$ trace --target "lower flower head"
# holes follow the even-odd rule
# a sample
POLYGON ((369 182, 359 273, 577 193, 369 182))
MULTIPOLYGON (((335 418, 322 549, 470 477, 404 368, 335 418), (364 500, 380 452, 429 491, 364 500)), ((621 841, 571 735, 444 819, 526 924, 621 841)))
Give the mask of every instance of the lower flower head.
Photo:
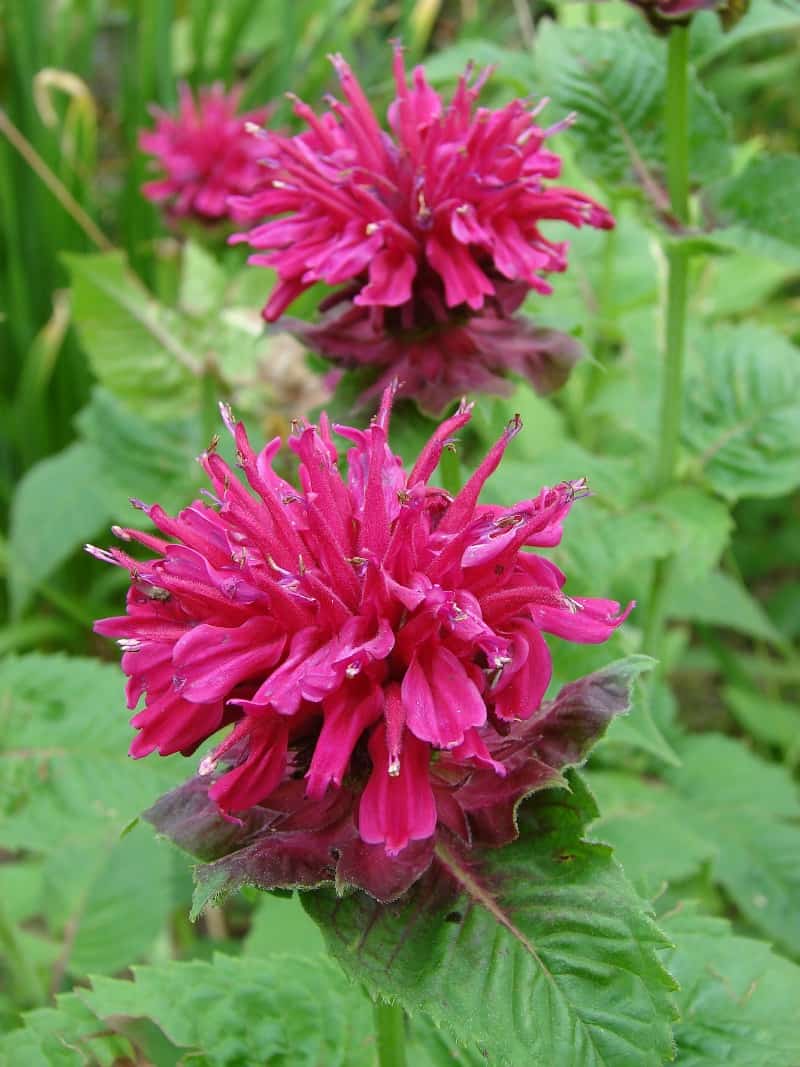
POLYGON ((155 129, 140 132, 139 143, 141 150, 154 157, 163 174, 160 178, 146 183, 141 190, 148 199, 164 204, 171 218, 194 218, 202 222, 214 222, 229 217, 228 197, 253 194, 265 181, 265 172, 258 162, 260 151, 258 143, 249 130, 250 124, 261 125, 266 121, 269 109, 263 108, 244 114, 237 114, 240 93, 235 90, 227 94, 220 83, 199 90, 196 99, 187 85, 180 86, 180 106, 175 116, 154 107, 155 129))
POLYGON ((545 633, 576 642, 603 642, 629 613, 613 601, 567 596, 561 570, 530 548, 555 546, 574 500, 586 494, 584 482, 565 482, 509 507, 479 504, 479 493, 521 426, 515 418, 455 498, 429 482, 442 454, 471 416, 466 405, 440 425, 408 473, 387 441, 393 389, 385 390, 378 414, 366 431, 344 426, 297 426, 288 444, 299 459, 299 486, 291 485, 272 470, 279 439, 256 453, 227 408, 223 410, 249 490, 214 449, 200 457, 214 491, 173 518, 156 505, 144 506, 160 534, 113 528, 124 541, 137 541, 154 555, 142 561, 117 548, 90 552, 131 572, 127 614, 97 622, 96 632, 119 639, 130 707, 137 708, 132 755, 189 753, 224 726, 231 732, 199 766, 204 789, 225 816, 280 828, 270 839, 282 864, 325 841, 348 867, 348 879, 381 895, 389 882, 417 877, 441 827, 466 839, 507 840, 515 835, 513 808, 522 796, 559 778, 540 750, 561 712, 542 704, 552 671, 545 633), (333 433, 350 442, 343 476, 333 433))

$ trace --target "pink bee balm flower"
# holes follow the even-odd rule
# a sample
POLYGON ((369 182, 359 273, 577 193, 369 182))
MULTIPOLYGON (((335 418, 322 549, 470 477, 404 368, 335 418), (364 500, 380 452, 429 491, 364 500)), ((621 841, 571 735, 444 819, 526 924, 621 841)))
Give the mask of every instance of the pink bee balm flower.
POLYGON ((745 14, 749 7, 749 0, 628 0, 628 2, 641 9, 653 26, 660 30, 667 30, 671 23, 688 21, 694 14, 704 10, 717 11, 725 28, 731 28, 745 14))
MULTIPOLYGON (((115 548, 90 552, 131 572, 127 614, 98 621, 95 630, 120 642, 130 708, 145 700, 132 721, 138 732, 130 754, 190 752, 228 723, 232 731, 200 765, 200 776, 190 787, 192 805, 200 794, 228 819, 273 831, 263 841, 262 870, 273 870, 275 884, 318 878, 336 853, 341 876, 384 898, 402 890, 427 867, 438 829, 495 843, 514 838, 513 804, 532 790, 559 781, 560 762, 543 755, 569 711, 565 703, 541 704, 552 673, 545 633, 576 642, 604 642, 628 615, 615 601, 566 596, 562 571, 529 548, 556 546, 573 501, 585 493, 584 482, 563 483, 509 507, 481 505, 478 495, 521 425, 516 418, 455 498, 429 482, 444 449, 471 417, 467 405, 440 425, 408 474, 387 442, 393 391, 387 388, 377 416, 368 428, 298 425, 288 445, 299 458, 299 488, 283 480, 272 468, 280 440, 255 453, 241 424, 222 408, 249 491, 214 448, 200 458, 214 488, 209 502, 197 501, 174 518, 142 503, 160 535, 114 527, 117 537, 143 544, 154 556, 142 562, 115 548), (343 477, 332 432, 350 442, 343 477)), ((561 741, 597 733, 597 723, 573 723, 561 741)))
POLYGON ((228 196, 253 194, 266 178, 264 168, 257 162, 262 150, 256 139, 248 130, 248 124, 262 125, 266 120, 270 109, 263 108, 244 114, 236 114, 241 93, 236 89, 227 94, 220 83, 200 90, 196 101, 187 85, 180 86, 180 106, 176 117, 154 107, 155 129, 140 132, 139 143, 141 150, 154 156, 165 176, 144 185, 142 191, 149 200, 166 204, 168 213, 172 218, 193 217, 203 222, 214 222, 229 217, 228 196))
MULTIPOLYGON (((580 192, 549 183, 559 175, 562 161, 544 146, 547 138, 570 121, 543 130, 536 121, 539 110, 518 99, 497 110, 475 106, 488 71, 473 84, 463 75, 449 105, 431 88, 421 67, 416 68, 409 87, 401 48, 394 48, 396 97, 388 112, 391 135, 384 132, 350 67, 337 55, 333 60, 346 102, 330 99, 328 112, 318 116, 299 99, 294 108, 310 129, 294 137, 268 133, 262 141, 262 158, 271 178, 254 195, 231 200, 238 219, 256 225, 230 239, 257 249, 249 262, 274 269, 279 279, 263 311, 267 321, 275 321, 299 295, 317 282, 340 288, 333 300, 347 303, 344 315, 305 338, 316 342, 322 352, 347 363, 374 363, 379 369, 392 364, 405 392, 417 394, 405 374, 433 381, 431 403, 438 408, 467 386, 490 387, 497 373, 520 369, 515 349, 526 346, 525 326, 515 329, 509 316, 529 291, 552 292, 547 275, 567 269, 567 244, 547 237, 542 226, 554 221, 611 229, 614 221, 607 210, 580 192), (481 324, 506 318, 505 337, 483 354, 477 373, 457 366, 465 351, 480 347, 481 324), (479 319, 474 338, 468 322, 479 319)), ((541 364, 541 347, 529 343, 526 363, 541 364)))

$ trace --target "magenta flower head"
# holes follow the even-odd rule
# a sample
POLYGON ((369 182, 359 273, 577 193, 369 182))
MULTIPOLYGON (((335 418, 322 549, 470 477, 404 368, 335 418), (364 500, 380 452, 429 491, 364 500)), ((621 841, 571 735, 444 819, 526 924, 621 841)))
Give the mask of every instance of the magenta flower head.
MULTIPOLYGON (((526 328, 496 327, 498 319, 508 320, 528 292, 550 293, 549 275, 567 269, 567 245, 549 237, 548 223, 611 228, 614 222, 608 211, 580 192, 550 183, 560 175, 561 159, 545 147, 546 139, 570 121, 545 129, 536 123, 540 109, 518 99, 496 110, 476 105, 488 71, 471 84, 468 71, 461 79, 449 105, 429 86, 422 66, 415 69, 409 86, 401 47, 394 47, 396 97, 387 112, 391 134, 383 131, 357 79, 341 56, 332 57, 345 100, 329 99, 329 110, 320 116, 298 99, 294 111, 309 127, 296 137, 270 133, 262 139, 262 157, 271 179, 252 196, 232 199, 237 218, 256 225, 230 239, 256 249, 249 262, 274 269, 279 279, 263 311, 267 321, 275 321, 300 294, 319 281, 337 289, 324 305, 333 315, 304 336, 324 353, 348 365, 372 365, 415 397, 426 382, 425 405, 439 409, 465 389, 498 387, 498 375, 510 369, 531 374, 541 385, 548 377, 542 337, 531 340, 526 328)), ((556 380, 577 356, 574 346, 561 344, 555 357, 556 380)))
MULTIPOLYGON (((552 703, 542 703, 552 673, 545 633, 573 642, 603 642, 631 611, 610 600, 565 595, 564 576, 554 564, 529 548, 556 546, 572 503, 585 494, 584 482, 563 483, 509 507, 481 505, 478 495, 521 426, 516 418, 455 498, 429 482, 444 449, 471 417, 467 405, 440 425, 408 474, 387 443, 392 393, 388 389, 369 428, 298 425, 288 445, 300 460, 298 488, 272 470, 280 439, 255 453, 242 426, 223 410, 249 490, 213 448, 200 458, 214 491, 173 518, 156 505, 144 506, 160 535, 114 527, 117 536, 150 549, 153 558, 141 561, 116 548, 89 552, 130 572, 127 615, 98 621, 95 630, 120 642, 130 708, 145 702, 132 721, 138 732, 131 755, 187 753, 227 725, 229 734, 200 764, 199 776, 160 803, 164 824, 177 811, 221 841, 243 834, 258 885, 312 885, 336 878, 387 900, 405 890, 429 865, 437 836, 445 831, 467 841, 501 844, 516 837, 515 806, 524 795, 560 781, 559 768, 578 759, 611 715, 588 707, 577 682, 552 703), (332 432, 350 443, 343 476, 332 432)), ((186 823, 172 835, 186 842, 186 823)))
POLYGON ((205 223, 213 223, 229 217, 228 196, 253 194, 264 181, 265 173, 257 161, 261 153, 256 140, 248 130, 248 124, 264 124, 270 109, 264 108, 244 114, 237 114, 240 92, 236 89, 227 94, 220 83, 209 87, 200 89, 196 99, 187 85, 181 85, 179 110, 175 116, 154 107, 155 129, 140 132, 139 143, 141 150, 152 155, 163 173, 162 177, 143 185, 142 190, 147 199, 165 204, 167 213, 173 219, 190 217, 205 223))
POLYGON ((632 4, 642 10, 653 26, 661 32, 668 31, 671 24, 688 22, 694 14, 704 10, 716 11, 726 29, 731 28, 745 14, 749 7, 749 0, 627 0, 632 4))

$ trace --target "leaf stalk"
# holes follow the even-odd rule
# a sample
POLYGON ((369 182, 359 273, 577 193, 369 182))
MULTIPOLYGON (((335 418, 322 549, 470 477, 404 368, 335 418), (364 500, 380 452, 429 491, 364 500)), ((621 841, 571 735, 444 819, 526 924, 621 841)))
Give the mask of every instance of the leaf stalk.
POLYGON ((399 1004, 391 1004, 379 998, 373 1005, 373 1012, 377 1045, 379 1067, 407 1067, 407 1060, 405 1052, 405 1019, 403 1009, 399 1004))

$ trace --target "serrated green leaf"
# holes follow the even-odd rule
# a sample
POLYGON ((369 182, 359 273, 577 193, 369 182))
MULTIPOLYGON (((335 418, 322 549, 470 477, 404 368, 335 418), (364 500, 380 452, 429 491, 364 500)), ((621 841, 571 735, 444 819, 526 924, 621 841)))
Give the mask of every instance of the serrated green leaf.
POLYGON ((704 68, 740 44, 766 34, 773 34, 794 30, 800 27, 800 9, 795 0, 759 0, 751 3, 747 12, 732 30, 724 31, 716 14, 701 12, 692 22, 692 52, 694 60, 704 68))
POLYGON ((795 1067, 800 1061, 800 1030, 796 1025, 797 1007, 800 1002, 800 968, 772 952, 768 944, 732 934, 728 921, 699 914, 692 907, 685 907, 662 920, 664 928, 676 945, 667 958, 667 965, 679 982, 678 1002, 681 1017, 674 1030, 678 1051, 677 1062, 683 1067, 718 1067, 721 1063, 733 1067, 795 1067))
POLYGON ((800 804, 794 782, 784 769, 761 760, 736 741, 717 734, 687 736, 677 748, 682 766, 665 769, 661 779, 641 780, 630 775, 593 771, 588 778, 599 799, 603 816, 592 827, 593 838, 613 844, 628 874, 645 894, 656 894, 666 882, 682 881, 696 872, 704 862, 710 862, 712 875, 756 928, 791 952, 800 954, 800 920, 795 903, 800 889, 800 804))
POLYGON ((183 337, 180 317, 158 304, 130 270, 122 252, 64 256, 71 275, 73 317, 93 370, 100 383, 135 409, 156 417, 172 418, 176 409, 183 410, 199 402, 199 378, 202 362, 183 337))
POLYGON ((132 1061, 134 1053, 130 1043, 123 1037, 108 1031, 74 992, 56 997, 55 1006, 27 1012, 23 1016, 24 1025, 0 1037, 0 1065, 8 1067, 85 1067, 88 1063, 98 1067, 110 1067, 122 1061, 132 1061))
POLYGON ((740 724, 756 739, 770 745, 776 745, 786 753, 790 753, 796 756, 800 750, 800 711, 796 706, 777 700, 768 698, 756 691, 739 686, 727 686, 724 691, 725 700, 729 709, 740 724))
POLYGON ((123 677, 117 668, 94 661, 55 656, 33 655, 4 661, 0 675, 0 846, 39 857, 40 882, 31 904, 54 938, 64 938, 58 961, 59 973, 85 974, 88 969, 113 971, 147 954, 176 900, 171 846, 155 840, 144 826, 120 839, 121 830, 164 788, 175 781, 175 760, 134 765, 127 755, 130 731, 124 709, 123 677), (148 871, 146 892, 142 886, 142 871, 148 871))
POLYGON ((435 868, 395 905, 383 906, 360 892, 340 899, 333 892, 320 890, 302 895, 303 903, 322 928, 330 950, 351 976, 382 996, 398 1000, 411 1012, 420 1010, 463 1040, 476 1044, 492 1064, 585 1067, 661 1064, 670 1054, 671 980, 658 964, 656 952, 665 943, 605 848, 582 841, 581 830, 594 805, 575 775, 572 792, 551 789, 521 806, 519 840, 504 848, 461 855, 455 844, 439 845, 435 868))
POLYGON ((243 955, 262 958, 285 952, 301 952, 305 955, 318 956, 324 951, 324 945, 318 929, 303 909, 296 893, 286 898, 265 893, 260 895, 260 899, 252 920, 249 932, 243 946, 243 955))
POLYGON ((718 228, 712 231, 713 240, 724 245, 769 256, 795 269, 800 269, 800 222, 796 208, 800 184, 800 155, 763 155, 751 161, 741 173, 711 188, 708 193, 708 213, 718 228))
POLYGON ((212 963, 193 961, 133 968, 134 982, 94 977, 91 990, 79 992, 83 1003, 99 1018, 148 1019, 157 1025, 173 1045, 185 1050, 190 1062, 207 1067, 239 1067, 243 1064, 267 1063, 279 1067, 370 1067, 375 1063, 369 1002, 355 986, 347 985, 330 961, 299 956, 276 956, 269 959, 248 958, 244 959, 216 955, 212 963))
POLYGON ((740 581, 721 571, 688 579, 681 575, 669 588, 666 597, 666 610, 669 617, 725 627, 779 645, 784 643, 783 638, 759 603, 740 581))
POLYGON ((115 518, 126 515, 126 524, 151 526, 149 519, 142 512, 132 512, 127 505, 131 496, 150 501, 157 501, 167 510, 177 510, 186 505, 202 476, 195 457, 207 443, 201 440, 197 423, 177 416, 168 424, 154 422, 134 413, 109 392, 95 387, 89 404, 77 416, 75 422, 83 440, 94 448, 100 459, 99 477, 113 496, 112 505, 118 510, 122 501, 126 506, 124 511, 117 510, 115 518))
POLYGON ((675 766, 680 765, 680 759, 673 747, 661 731, 652 713, 651 708, 654 692, 653 684, 640 684, 633 689, 631 711, 625 716, 616 718, 611 724, 604 740, 605 743, 626 745, 647 752, 663 762, 675 766))
POLYGON ((225 272, 217 260, 202 246, 191 240, 184 245, 182 252, 179 303, 182 309, 191 315, 198 316, 209 314, 222 306, 225 294, 227 280, 225 272))
POLYGON ((687 385, 684 436, 695 457, 694 462, 713 488, 728 498, 780 496, 800 484, 800 350, 774 331, 750 323, 736 327, 718 328, 698 336, 694 343, 695 356, 687 385))
MULTIPOLYGON (((664 170, 663 105, 666 74, 666 43, 634 28, 624 34, 598 29, 565 29, 545 20, 537 35, 536 59, 555 106, 563 113, 576 112, 578 117, 570 136, 579 146, 579 162, 588 175, 613 183, 641 181, 643 169, 664 170)), ((729 126, 712 96, 693 78, 691 84, 689 145, 692 178, 706 181, 726 175, 730 169, 729 126)))
POLYGON ((30 469, 20 481, 14 495, 11 509, 9 549, 15 565, 9 569, 8 580, 13 612, 18 616, 28 604, 36 588, 68 558, 79 544, 91 538, 111 519, 116 501, 111 498, 101 473, 102 457, 91 444, 75 443, 63 451, 40 462, 30 469))

